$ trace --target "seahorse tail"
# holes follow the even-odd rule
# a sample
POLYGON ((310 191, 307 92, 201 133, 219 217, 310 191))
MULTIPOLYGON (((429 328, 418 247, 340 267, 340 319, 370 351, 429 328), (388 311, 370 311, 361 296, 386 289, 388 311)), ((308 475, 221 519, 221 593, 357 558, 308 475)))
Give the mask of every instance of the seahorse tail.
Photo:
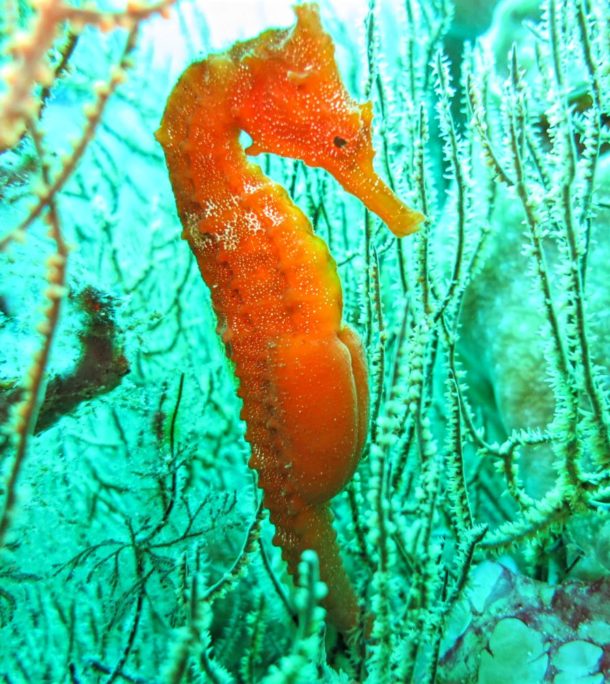
POLYGON ((314 506, 308 506, 292 517, 274 510, 266 500, 270 509, 271 519, 276 528, 274 544, 282 549, 282 556, 287 563, 290 574, 295 577, 302 553, 306 550, 313 550, 318 554, 321 579, 327 584, 328 592, 323 603, 334 626, 343 634, 348 634, 359 626, 360 611, 357 598, 341 557, 336 534, 332 524, 332 513, 327 503, 314 506))

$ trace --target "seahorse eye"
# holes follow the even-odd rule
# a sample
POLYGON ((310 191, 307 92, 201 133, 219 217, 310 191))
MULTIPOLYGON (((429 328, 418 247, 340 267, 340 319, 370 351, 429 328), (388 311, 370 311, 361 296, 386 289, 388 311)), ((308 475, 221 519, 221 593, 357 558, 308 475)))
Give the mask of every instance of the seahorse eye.
POLYGON ((338 148, 342 148, 347 145, 347 140, 339 136, 336 136, 333 141, 336 147, 338 148))

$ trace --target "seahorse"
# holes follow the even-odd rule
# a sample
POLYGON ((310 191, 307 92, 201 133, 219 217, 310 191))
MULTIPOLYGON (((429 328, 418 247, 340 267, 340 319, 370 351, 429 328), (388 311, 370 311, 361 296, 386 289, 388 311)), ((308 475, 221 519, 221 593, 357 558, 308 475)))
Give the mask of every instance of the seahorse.
POLYGON ((346 633, 358 624, 359 606, 340 556, 328 501, 352 478, 366 440, 369 402, 366 360, 358 335, 342 322, 342 291, 337 268, 324 241, 313 233, 311 224, 282 187, 272 181, 246 156, 267 152, 290 157, 327 170, 349 191, 380 217, 398 237, 414 232, 424 216, 404 205, 373 170, 372 103, 355 104, 341 81, 330 36, 324 32, 314 3, 296 6, 297 23, 289 29, 272 29, 188 67, 171 93, 156 137, 163 147, 183 231, 210 291, 221 337, 238 381, 247 441, 251 447, 250 466, 258 471, 258 482, 276 532, 274 539, 294 576, 302 551, 312 549, 318 553, 321 577, 329 589, 324 606, 337 629, 346 633), (253 141, 245 151, 240 141, 242 131, 253 141))

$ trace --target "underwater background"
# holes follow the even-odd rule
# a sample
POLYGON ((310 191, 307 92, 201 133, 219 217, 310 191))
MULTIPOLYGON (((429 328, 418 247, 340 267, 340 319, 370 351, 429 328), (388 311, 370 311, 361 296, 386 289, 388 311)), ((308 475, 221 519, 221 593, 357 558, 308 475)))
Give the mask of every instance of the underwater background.
POLYGON ((366 344, 371 394, 371 420, 363 458, 353 479, 333 501, 334 523, 345 564, 368 619, 363 633, 347 644, 325 620, 315 558, 306 558, 296 582, 287 574, 249 461, 235 380, 218 336, 208 290, 183 239, 161 148, 154 138, 168 95, 186 65, 271 27, 293 25, 291 2, 165 0, 157 4, 0 0, 0 423, 0 682, 304 682, 542 682, 599 684, 610 680, 610 7, 605 0, 398 1, 320 2, 322 25, 332 35, 343 80, 357 101, 373 100, 377 170, 400 197, 427 216, 419 232, 399 241, 326 173, 293 160, 264 154, 257 158, 266 173, 287 189, 337 261, 344 297, 344 318, 366 344))

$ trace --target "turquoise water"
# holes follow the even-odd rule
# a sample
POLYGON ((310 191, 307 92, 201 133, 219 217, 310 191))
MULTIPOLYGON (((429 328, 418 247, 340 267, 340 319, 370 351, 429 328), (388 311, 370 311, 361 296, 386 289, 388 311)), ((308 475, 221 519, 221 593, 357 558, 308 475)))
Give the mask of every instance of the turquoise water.
POLYGON ((133 50, 124 27, 78 29, 78 16, 52 32, 52 21, 36 30, 36 11, 27 2, 1 4, 0 176, 0 680, 4 682, 514 682, 599 683, 610 680, 609 359, 610 149, 610 13, 603 0, 468 2, 321 3, 322 24, 335 42, 337 63, 354 99, 374 102, 375 167, 401 198, 427 216, 420 231, 399 241, 325 172, 276 155, 256 158, 266 173, 286 189, 333 254, 343 286, 344 320, 361 335, 367 354, 371 407, 367 443, 355 477, 332 502, 339 548, 362 609, 361 627, 346 638, 326 619, 315 556, 306 556, 298 578, 288 576, 252 470, 234 375, 217 332, 209 295, 180 226, 161 148, 154 138, 169 92, 187 64, 271 28, 295 22, 289 2, 178 3, 167 16, 143 20, 133 50), (34 52, 21 30, 42 47, 38 72, 23 68, 34 52))

